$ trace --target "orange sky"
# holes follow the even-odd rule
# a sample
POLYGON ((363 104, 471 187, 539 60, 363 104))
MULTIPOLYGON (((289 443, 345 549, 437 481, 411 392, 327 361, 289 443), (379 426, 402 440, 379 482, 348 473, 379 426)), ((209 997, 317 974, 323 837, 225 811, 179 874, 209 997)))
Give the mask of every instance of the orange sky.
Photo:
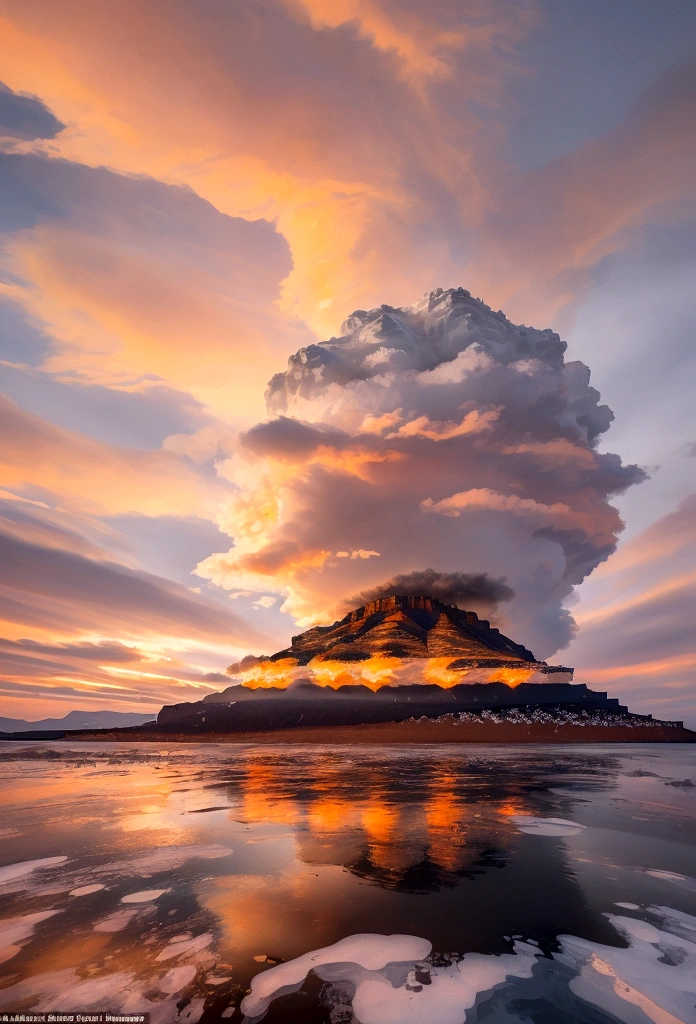
MULTIPOLYGON (((352 543, 329 542, 316 489, 329 476, 352 495, 372 487, 384 509, 403 499, 416 445, 485 445, 506 418, 494 401, 439 417, 410 406, 361 408, 362 424, 340 420, 352 443, 328 441, 309 456, 256 459, 246 454, 239 436, 266 416, 265 385, 298 349, 335 335, 352 310, 413 303, 433 288, 463 286, 516 323, 557 330, 571 343, 565 359, 585 362, 617 419, 600 447, 646 469, 650 480, 610 499, 619 511, 601 513, 586 489, 561 506, 552 485, 526 490, 516 477, 456 485, 445 453, 430 461, 427 496, 413 499, 420 530, 445 533, 471 509, 554 517, 554 530, 582 530, 600 550, 627 523, 619 548, 572 594, 563 596, 580 629, 559 660, 578 666, 578 678, 631 700, 635 709, 694 719, 693 642, 685 610, 694 598, 693 429, 689 427, 696 165, 694 64, 696 20, 685 8, 661 19, 641 0, 619 33, 604 5, 490 0, 275 0, 253 3, 6 0, 0 9, 0 187, 8 199, 0 210, 1 432, 0 715, 36 719, 80 707, 148 710, 224 687, 223 667, 247 652, 272 653, 315 614, 392 572, 429 568, 419 547, 400 564, 368 530, 352 543), (259 571, 260 534, 285 552, 259 571), (315 544, 299 536, 303 512, 317 522, 315 544), (313 574, 312 588, 291 596, 301 574, 313 574)), ((521 422, 505 456, 550 477, 595 456, 560 434, 541 440, 521 422)), ((297 418, 338 425, 337 408, 309 404, 297 418)), ((545 635, 531 596, 528 631, 545 635)), ((494 559, 473 569, 501 574, 494 559)))

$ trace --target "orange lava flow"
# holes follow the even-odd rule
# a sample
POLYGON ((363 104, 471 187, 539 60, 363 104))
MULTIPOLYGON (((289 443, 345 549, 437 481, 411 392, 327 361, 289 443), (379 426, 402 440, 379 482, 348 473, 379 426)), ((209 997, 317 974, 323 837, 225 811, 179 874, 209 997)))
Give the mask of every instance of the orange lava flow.
POLYGON ((504 668, 491 670, 488 682, 500 681, 511 687, 515 687, 529 680, 536 670, 531 668, 507 669, 504 668))
POLYGON ((359 662, 316 660, 305 666, 300 666, 295 658, 285 658, 278 661, 262 662, 240 674, 244 686, 250 688, 284 688, 302 680, 333 689, 343 686, 360 685, 375 691, 388 685, 428 684, 447 689, 462 683, 501 682, 513 687, 529 680, 536 671, 534 667, 516 668, 479 669, 473 668, 452 670, 447 667, 454 661, 451 656, 426 659, 405 659, 378 655, 359 662))
POLYGON ((252 689, 273 687, 283 689, 287 688, 297 676, 297 658, 286 658, 273 662, 263 662, 241 673, 244 686, 252 689))

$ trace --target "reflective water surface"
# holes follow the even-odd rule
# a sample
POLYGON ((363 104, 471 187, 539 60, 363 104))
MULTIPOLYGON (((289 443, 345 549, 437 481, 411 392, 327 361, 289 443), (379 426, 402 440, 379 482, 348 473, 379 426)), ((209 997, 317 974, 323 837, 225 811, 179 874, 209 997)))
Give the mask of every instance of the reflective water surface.
POLYGON ((216 745, 0 743, 0 1011, 148 1011, 153 1024, 218 1020, 346 1024, 441 1024, 529 1022, 536 1024, 696 1022, 696 751, 687 746, 319 748, 216 745))

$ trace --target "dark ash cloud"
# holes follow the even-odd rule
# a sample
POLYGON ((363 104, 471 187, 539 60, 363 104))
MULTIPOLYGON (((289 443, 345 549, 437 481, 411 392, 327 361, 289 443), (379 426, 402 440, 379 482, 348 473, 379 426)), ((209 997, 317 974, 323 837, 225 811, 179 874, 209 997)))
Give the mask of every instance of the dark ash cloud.
POLYGON ((428 569, 395 576, 384 583, 364 591, 348 600, 346 604, 351 610, 377 599, 393 595, 406 596, 426 596, 463 609, 474 610, 484 608, 488 611, 494 610, 500 602, 509 601, 515 596, 513 589, 506 585, 504 578, 494 579, 485 573, 471 574, 460 572, 448 573, 428 569))

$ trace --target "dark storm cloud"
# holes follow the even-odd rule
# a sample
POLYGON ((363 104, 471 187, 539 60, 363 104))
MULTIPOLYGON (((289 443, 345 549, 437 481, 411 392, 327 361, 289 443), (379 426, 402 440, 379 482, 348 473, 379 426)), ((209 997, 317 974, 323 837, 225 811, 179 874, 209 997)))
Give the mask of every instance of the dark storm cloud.
POLYGON ((51 112, 38 97, 17 94, 0 82, 0 136, 8 136, 24 140, 47 139, 55 137, 65 126, 51 112))

